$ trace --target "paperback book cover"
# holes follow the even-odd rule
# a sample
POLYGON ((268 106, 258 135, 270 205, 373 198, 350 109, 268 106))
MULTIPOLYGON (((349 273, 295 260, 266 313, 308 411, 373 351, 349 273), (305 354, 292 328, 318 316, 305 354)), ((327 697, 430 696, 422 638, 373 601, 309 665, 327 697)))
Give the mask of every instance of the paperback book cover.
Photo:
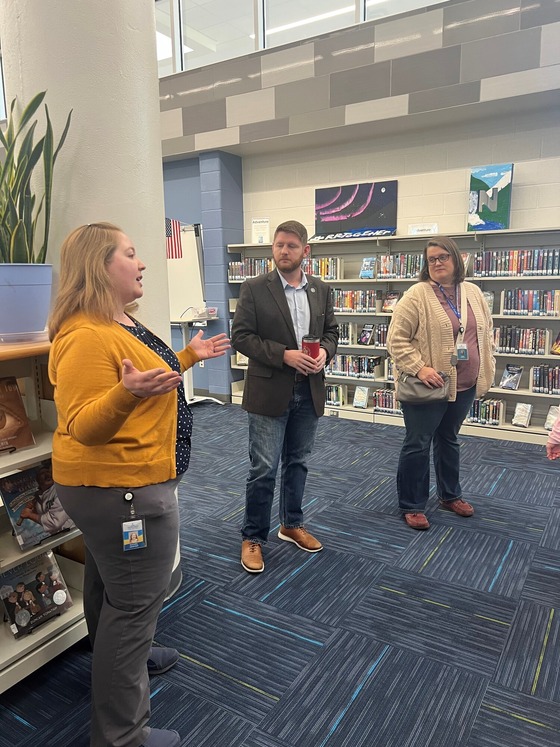
POLYGON ((40 625, 66 611, 73 604, 72 599, 53 552, 48 552, 31 559, 0 575, 0 599, 3 603, 12 633, 16 639, 30 633, 40 625))
POLYGON ((387 292, 383 301, 382 313, 392 313, 397 304, 400 297, 400 292, 394 291, 387 292))
POLYGON ((482 291, 482 293, 487 304, 489 311, 491 315, 495 312, 493 312, 494 302, 494 292, 492 291, 482 291))
POLYGON ((550 352, 554 355, 560 355, 560 332, 552 344, 550 352))
POLYGON ((74 524, 65 512, 58 498, 52 476, 51 460, 47 460, 21 471, 0 478, 0 493, 16 539, 22 551, 39 544, 45 539, 64 531, 74 528, 74 524))
POLYGON ((374 324, 368 324, 363 325, 358 337, 357 344, 362 345, 371 345, 373 341, 375 326, 374 324))
POLYGON ((362 263, 359 275, 359 279, 372 279, 375 277, 376 261, 376 257, 367 257, 362 259, 362 263))
POLYGON ((356 386, 354 391, 353 404, 354 407, 363 409, 367 408, 369 396, 369 388, 362 386, 356 386))
POLYGON ((559 406, 551 405, 548 411, 544 426, 545 430, 551 431, 559 415, 560 410, 559 406))
POLYGON ((461 255, 464 264, 465 274, 468 274, 471 255, 469 252, 462 252, 461 255))
POLYGON ((512 424, 516 426, 523 427, 529 427, 532 413, 533 409, 533 405, 526 403, 522 403, 520 402, 516 404, 514 414, 512 420, 512 424))
POLYGON ((518 390, 523 370, 523 366, 508 363, 505 367, 499 386, 501 388, 512 390, 518 390))
POLYGON ((0 452, 5 451, 12 452, 19 448, 33 445, 35 442, 27 416, 17 381, 15 377, 0 378, 0 452))

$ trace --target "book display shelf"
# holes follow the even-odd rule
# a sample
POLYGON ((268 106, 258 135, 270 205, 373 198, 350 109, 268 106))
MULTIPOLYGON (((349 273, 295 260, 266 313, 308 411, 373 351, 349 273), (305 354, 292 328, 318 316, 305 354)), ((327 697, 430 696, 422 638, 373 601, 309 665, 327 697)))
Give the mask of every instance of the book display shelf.
MULTIPOLYGON (((456 241, 467 264, 467 280, 479 284, 492 311, 496 349, 496 383, 481 402, 477 401, 461 432, 465 434, 544 444, 548 435, 544 425, 549 408, 560 394, 560 356, 551 352, 560 333, 560 228, 543 230, 512 230, 448 234, 456 241), (523 367, 518 389, 504 389, 498 386, 507 363, 523 367), (526 428, 513 425, 512 421, 517 403, 532 404, 531 422, 526 428)), ((332 286, 335 311, 341 332, 338 354, 327 370, 330 400, 338 404, 326 406, 326 415, 375 423, 404 424, 394 394, 393 362, 388 358, 385 342, 393 308, 404 291, 415 282, 424 246, 430 235, 359 239, 326 240, 312 243, 312 259, 306 271, 314 271, 332 286), (353 406, 355 386, 369 387, 369 399, 367 408, 353 406), (359 343, 368 337, 369 345, 359 343)), ((234 284, 258 273, 259 267, 270 268, 271 245, 233 244, 227 250, 235 255, 229 276, 234 284)), ((232 383, 232 402, 241 403, 243 381, 232 383)), ((243 369, 236 357, 232 355, 232 369, 243 369)), ((230 312, 235 311, 235 297, 230 300, 230 312)))
MULTIPOLYGON (((33 633, 17 639, 12 634, 7 622, 0 623, 0 694, 12 686, 85 636, 87 632, 83 611, 82 589, 83 585, 83 567, 79 562, 57 555, 56 559, 72 596, 73 606, 62 614, 49 620, 36 629, 33 633)), ((49 342, 0 344, 0 377, 13 376, 17 378, 23 397, 26 411, 35 439, 35 445, 8 453, 0 451, 0 477, 11 474, 49 457, 51 453, 52 435, 56 420, 54 403, 45 397, 46 382, 46 367, 49 342)), ((12 529, 4 507, 0 502, 0 573, 6 572, 24 562, 66 543, 80 535, 77 529, 66 531, 22 552, 12 535, 12 529)))

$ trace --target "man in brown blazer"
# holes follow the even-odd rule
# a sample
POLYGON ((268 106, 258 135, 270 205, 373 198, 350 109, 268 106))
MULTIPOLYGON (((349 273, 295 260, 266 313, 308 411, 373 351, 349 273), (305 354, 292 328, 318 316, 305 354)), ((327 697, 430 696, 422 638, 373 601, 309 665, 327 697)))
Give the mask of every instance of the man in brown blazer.
POLYGON ((265 570, 261 546, 267 542, 278 464, 282 459, 279 512, 281 526, 277 536, 308 552, 316 552, 322 549, 321 543, 304 529, 302 503, 307 473, 307 459, 312 450, 319 417, 323 414, 325 401, 324 366, 336 353, 338 333, 329 286, 319 279, 302 273, 301 264, 310 251, 306 229, 301 223, 291 220, 280 224, 275 231, 272 249, 276 270, 246 281, 242 284, 232 326, 232 346, 249 358, 242 405, 248 413, 250 467, 246 487, 246 504, 242 535, 241 564, 247 572, 257 573, 265 570), (321 342, 318 357, 312 357, 301 350, 303 336, 313 336, 321 342))

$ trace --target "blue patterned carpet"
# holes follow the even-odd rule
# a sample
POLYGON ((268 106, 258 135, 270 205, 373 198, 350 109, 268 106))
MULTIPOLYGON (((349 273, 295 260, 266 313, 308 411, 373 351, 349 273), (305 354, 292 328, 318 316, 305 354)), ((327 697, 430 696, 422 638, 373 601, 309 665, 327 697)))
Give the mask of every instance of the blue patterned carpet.
MULTIPOLYGON (((543 447, 462 436, 463 490, 476 507, 475 517, 464 519, 438 508, 433 492, 427 512, 433 527, 426 533, 408 529, 397 511, 394 474, 404 430, 391 426, 377 426, 323 417, 308 479, 305 520, 325 545, 324 552, 311 556, 276 538, 277 518, 265 552, 266 572, 252 577, 239 564, 241 522, 247 462, 246 415, 239 407, 206 403, 196 406, 193 459, 180 489, 183 585, 160 614, 156 643, 176 647, 183 657, 175 668, 152 682, 152 725, 178 729, 184 746, 209 747, 559 747, 560 738, 560 465, 546 461, 543 447)), ((88 747, 89 653, 81 643, 0 697, 0 747, 88 747)))

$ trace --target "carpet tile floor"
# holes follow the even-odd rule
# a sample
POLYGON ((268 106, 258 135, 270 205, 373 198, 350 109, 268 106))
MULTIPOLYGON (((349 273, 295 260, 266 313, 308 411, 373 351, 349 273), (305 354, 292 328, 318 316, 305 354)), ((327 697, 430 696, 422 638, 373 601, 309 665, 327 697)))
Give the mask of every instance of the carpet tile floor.
MULTIPOLYGON (((239 565, 241 519, 248 462, 246 414, 237 406, 202 403, 195 406, 192 464, 180 486, 182 585, 160 614, 155 643, 177 648, 182 656, 174 669, 152 680, 152 725, 179 730, 185 747, 559 747, 560 739, 560 464, 548 462, 542 446, 461 436, 463 494, 477 509, 467 520, 439 507, 433 484, 427 509, 431 530, 417 533, 404 525, 396 504, 395 475, 403 429, 323 417, 310 465, 305 502, 306 524, 324 542, 324 552, 310 555, 277 538, 278 518, 275 504, 263 574, 249 575, 239 565)), ((84 640, 0 696, 0 747, 88 747, 90 653, 84 640)))

